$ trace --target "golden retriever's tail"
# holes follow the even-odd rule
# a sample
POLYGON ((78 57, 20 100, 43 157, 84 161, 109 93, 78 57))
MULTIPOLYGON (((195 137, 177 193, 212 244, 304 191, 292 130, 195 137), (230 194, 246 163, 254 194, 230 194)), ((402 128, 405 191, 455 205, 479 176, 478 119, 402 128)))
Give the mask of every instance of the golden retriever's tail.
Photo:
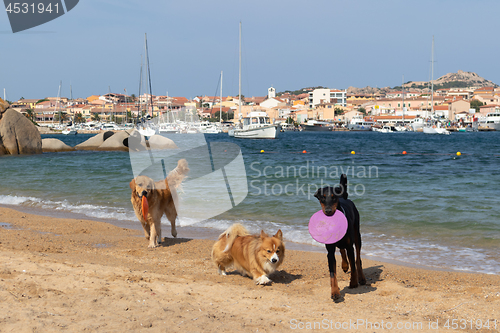
POLYGON ((178 163, 177 167, 171 171, 170 172, 167 177, 167 182, 169 187, 171 188, 175 188, 179 187, 189 171, 188 164, 188 162, 184 159, 180 159, 178 163))
POLYGON ((242 225, 238 223, 237 223, 235 224, 234 224, 225 231, 219 236, 219 239, 223 238, 221 237, 226 237, 226 247, 223 252, 229 252, 236 238, 240 236, 245 236, 249 235, 249 233, 246 228, 242 225))

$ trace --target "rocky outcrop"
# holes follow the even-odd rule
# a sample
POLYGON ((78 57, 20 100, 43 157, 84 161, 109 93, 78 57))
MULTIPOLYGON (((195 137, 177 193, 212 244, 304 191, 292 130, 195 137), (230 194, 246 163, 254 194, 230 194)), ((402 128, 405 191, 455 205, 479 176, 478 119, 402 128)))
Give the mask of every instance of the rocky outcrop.
POLYGON ((66 144, 60 140, 59 139, 51 138, 44 138, 46 139, 42 139, 42 148, 43 152, 55 152, 72 151, 76 149, 66 144))
POLYGON ((154 135, 149 138, 148 142, 151 149, 174 149, 178 148, 174 142, 170 139, 160 135, 154 135))
POLYGON ((42 153, 42 147, 41 136, 35 125, 28 119, 20 113, 12 109, 8 108, 8 103, 0 99, 0 154, 10 154, 14 155, 21 154, 38 154, 42 153))
POLYGON ((128 151, 128 137, 131 135, 126 131, 120 131, 113 134, 113 135, 106 139, 104 141, 97 149, 100 150, 119 150, 128 151))
POLYGON ((75 146, 76 149, 81 150, 95 150, 99 148, 104 142, 105 141, 115 134, 115 133, 111 131, 107 131, 98 134, 79 144, 75 146))
POLYGON ((154 135, 149 138, 147 143, 145 139, 137 130, 126 130, 125 131, 111 132, 111 131, 98 134, 92 137, 86 141, 74 147, 78 150, 98 150, 111 151, 115 150, 122 151, 141 151, 146 150, 148 146, 152 149, 176 149, 177 147, 172 140, 160 135, 154 135))

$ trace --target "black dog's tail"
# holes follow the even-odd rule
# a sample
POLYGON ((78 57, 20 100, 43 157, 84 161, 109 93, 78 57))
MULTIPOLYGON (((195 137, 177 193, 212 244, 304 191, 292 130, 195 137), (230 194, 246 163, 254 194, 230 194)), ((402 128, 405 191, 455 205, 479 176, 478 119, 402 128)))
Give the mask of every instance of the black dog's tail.
POLYGON ((346 174, 342 174, 340 178, 340 186, 335 189, 338 195, 344 199, 346 200, 348 198, 347 187, 347 178, 346 174))

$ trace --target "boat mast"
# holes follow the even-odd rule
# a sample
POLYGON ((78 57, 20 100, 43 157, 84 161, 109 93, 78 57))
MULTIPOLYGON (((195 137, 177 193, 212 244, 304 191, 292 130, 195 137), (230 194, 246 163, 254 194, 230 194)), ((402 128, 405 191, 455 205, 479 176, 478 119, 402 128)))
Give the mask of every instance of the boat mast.
POLYGON ((241 124, 242 113, 241 112, 241 98, 242 100, 241 91, 241 58, 242 60, 241 55, 241 31, 242 29, 241 22, 240 20, 239 27, 239 120, 241 124))
POLYGON ((141 56, 141 60, 140 73, 139 92, 139 97, 138 108, 137 119, 136 123, 138 124, 140 119, 142 115, 142 105, 141 92, 142 88, 143 70, 143 64, 142 53, 141 56))
POLYGON ((148 82, 146 82, 147 85, 149 81, 149 88, 151 106, 152 110, 151 115, 152 118, 154 109, 153 105, 152 90, 151 83, 150 68, 148 50, 147 39, 147 35, 145 32, 145 49, 146 55, 147 73, 146 73, 148 80, 148 82))
POLYGON ((434 115, 434 110, 433 105, 434 107, 433 98, 433 82, 434 64, 434 37, 433 35, 432 43, 432 47, 431 64, 431 114, 434 115))
POLYGON ((223 75, 223 71, 221 71, 221 84, 220 89, 221 87, 220 92, 220 118, 219 122, 221 125, 222 119, 222 85, 223 75))
POLYGON ((403 127, 404 125, 404 114, 405 110, 404 97, 405 94, 404 89, 404 75, 403 73, 402 88, 402 108, 403 114, 402 112, 402 117, 403 127))
MULTIPOLYGON (((54 116, 57 111, 59 100, 61 95, 61 91, 62 81, 61 79, 58 91, 57 100, 56 98, 55 112, 53 114, 52 123, 54 120, 54 116)), ((62 117, 59 117, 59 121, 61 125, 62 123, 62 117)), ((62 116, 62 111, 61 114, 62 116)))

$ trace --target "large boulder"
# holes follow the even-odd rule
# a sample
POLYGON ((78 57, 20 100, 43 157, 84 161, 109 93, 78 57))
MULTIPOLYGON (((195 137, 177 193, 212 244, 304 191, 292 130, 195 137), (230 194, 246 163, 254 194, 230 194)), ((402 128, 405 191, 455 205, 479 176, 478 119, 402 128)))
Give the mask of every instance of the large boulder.
POLYGON ((14 155, 21 154, 38 154, 42 153, 42 147, 41 136, 36 126, 22 114, 10 108, 5 109, 5 103, 2 99, 0 102, 0 128, 0 154, 10 154, 14 155))
POLYGON ((83 150, 94 150, 99 148, 104 142, 105 141, 114 135, 115 133, 111 131, 107 131, 105 132, 99 133, 85 141, 75 146, 76 149, 83 150))
POLYGON ((178 148, 174 142, 170 139, 160 135, 154 135, 149 138, 148 142, 151 149, 176 149, 178 148))
POLYGON ((9 108, 9 103, 0 98, 0 120, 2 116, 2 115, 5 111, 6 110, 9 108))
POLYGON ((104 141, 98 148, 100 150, 119 150, 128 151, 128 141, 129 133, 126 131, 119 131, 104 141))
POLYGON ((66 144, 60 140, 59 139, 51 138, 44 138, 46 139, 42 139, 42 148, 43 152, 54 152, 71 151, 75 150, 74 148, 66 144))

